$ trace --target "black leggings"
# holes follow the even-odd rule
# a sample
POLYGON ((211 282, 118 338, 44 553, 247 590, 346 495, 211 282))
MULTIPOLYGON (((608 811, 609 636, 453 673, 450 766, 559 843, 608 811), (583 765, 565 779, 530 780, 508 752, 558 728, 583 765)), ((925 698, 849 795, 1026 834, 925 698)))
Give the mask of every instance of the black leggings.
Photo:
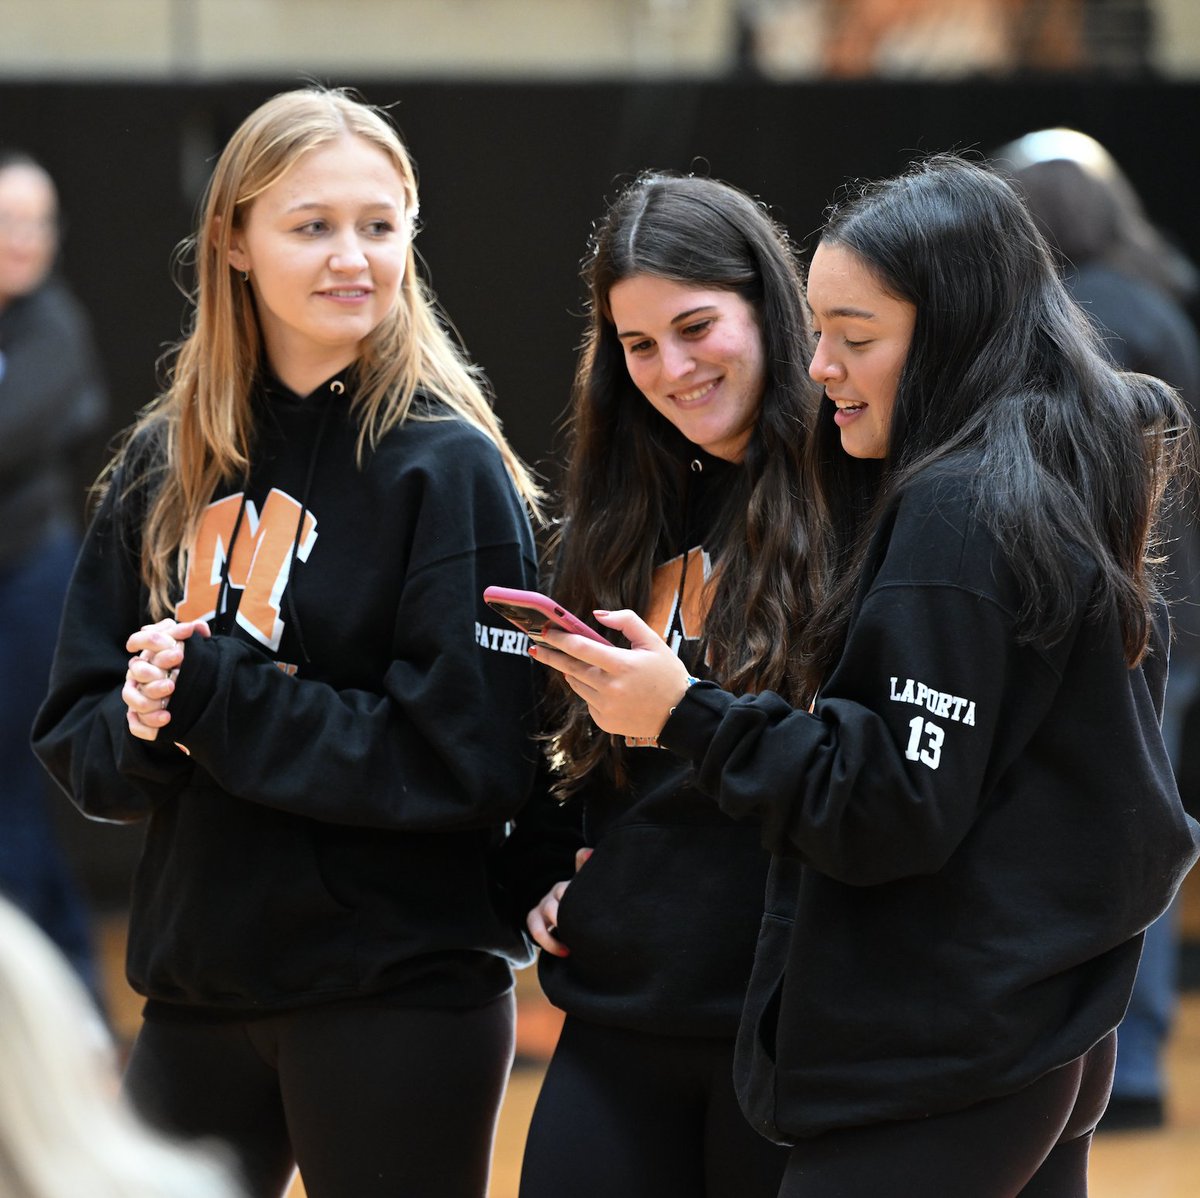
POLYGON ((124 1084, 137 1109, 156 1126, 174 1134, 223 1142, 241 1168, 250 1198, 276 1198, 285 1192, 297 1162, 310 1198, 485 1198, 495 1122, 513 1055, 514 1001, 509 994, 479 1009, 451 1010, 358 1007, 305 1009, 246 1022, 208 1024, 147 1020, 136 1037, 124 1084))
POLYGON ((738 1108, 732 1084, 732 1040, 658 1036, 598 1026, 567 1017, 532 1117, 523 1164, 519 1198, 776 1198, 788 1152, 755 1134, 738 1108))
POLYGON ((1088 1162, 1092 1133, 1108 1101, 1115 1058, 1115 1034, 1111 1034, 1084 1056, 1053 1071, 1019 1092, 946 1115, 835 1131, 801 1142, 792 1151, 779 1198, 931 1198, 1086 1198, 1088 1162))

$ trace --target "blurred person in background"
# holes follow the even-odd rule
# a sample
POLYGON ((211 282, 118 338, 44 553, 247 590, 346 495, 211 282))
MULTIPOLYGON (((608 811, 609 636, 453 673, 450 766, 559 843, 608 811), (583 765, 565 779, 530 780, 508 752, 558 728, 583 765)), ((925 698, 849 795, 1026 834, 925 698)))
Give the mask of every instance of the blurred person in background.
POLYGON ((0 898, 0 1193, 6 1198, 226 1198, 234 1198, 235 1188, 221 1163, 205 1149, 179 1147, 145 1127, 119 1098, 113 1044, 82 986, 53 944, 16 907, 0 898))
POLYGON ((58 197, 49 173, 26 153, 0 153, 0 774, 6 785, 0 808, 0 888, 51 936, 95 993, 96 978, 85 911, 52 827, 47 781, 28 743, 35 713, 46 691, 60 612, 79 542, 78 523, 84 504, 73 488, 73 460, 101 425, 106 413, 106 398, 86 313, 54 270, 59 242, 58 197))
MULTIPOLYGON (((1090 136, 1067 128, 1033 132, 997 151, 997 160, 1008 165, 1038 224, 1061 255, 1067 288, 1100 330, 1114 362, 1122 368, 1157 376, 1176 387, 1196 418, 1200 394, 1200 336, 1182 304, 1196 294, 1197 270, 1149 221, 1134 188, 1105 148, 1090 136)), ((1128 1013, 1120 1027, 1112 1098, 1100 1131, 1158 1127, 1164 1123, 1163 1052, 1172 1026, 1178 995, 1178 903, 1149 928, 1128 1013)), ((1163 736, 1177 774, 1183 763, 1185 717, 1200 691, 1200 533, 1192 505, 1178 503, 1170 533, 1170 579, 1174 633, 1163 719, 1163 736)))

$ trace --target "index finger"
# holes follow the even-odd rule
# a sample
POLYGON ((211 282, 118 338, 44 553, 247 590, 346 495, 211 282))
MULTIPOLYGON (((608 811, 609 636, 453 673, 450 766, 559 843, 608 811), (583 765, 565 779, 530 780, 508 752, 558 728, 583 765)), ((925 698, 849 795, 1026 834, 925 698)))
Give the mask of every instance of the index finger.
POLYGON ((135 654, 143 650, 159 651, 172 648, 177 644, 175 638, 155 626, 147 626, 132 634, 128 639, 125 646, 127 651, 135 654))
MULTIPOLYGON (((526 923, 528 931, 540 948, 556 956, 567 956, 567 949, 556 937, 556 925, 552 922, 553 916, 547 917, 547 913, 543 910, 546 900, 528 912, 526 923)), ((556 902, 553 907, 557 910, 556 902)))
POLYGON ((552 648, 587 665, 596 666, 608 672, 618 664, 620 659, 616 655, 629 651, 607 643, 602 644, 586 636, 549 628, 534 641, 547 644, 552 648))

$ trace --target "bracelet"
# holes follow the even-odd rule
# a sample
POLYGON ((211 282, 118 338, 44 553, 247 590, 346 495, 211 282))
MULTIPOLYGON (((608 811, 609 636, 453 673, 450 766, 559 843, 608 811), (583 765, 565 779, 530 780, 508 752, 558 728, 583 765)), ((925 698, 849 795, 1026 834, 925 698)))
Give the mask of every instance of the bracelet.
MULTIPOLYGON (((700 679, 689 674, 686 681, 687 691, 701 680, 700 679)), ((677 705, 669 708, 668 717, 669 718, 675 713, 677 705)), ((685 695, 687 693, 685 689, 685 695)))

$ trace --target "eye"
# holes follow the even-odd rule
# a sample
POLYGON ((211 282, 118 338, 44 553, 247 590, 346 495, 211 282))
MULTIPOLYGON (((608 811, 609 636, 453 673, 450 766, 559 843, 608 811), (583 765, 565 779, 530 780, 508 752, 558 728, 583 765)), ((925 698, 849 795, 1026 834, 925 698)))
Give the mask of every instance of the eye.
POLYGON ((682 334, 687 337, 699 337, 704 335, 713 324, 713 318, 706 318, 706 319, 684 326, 681 330, 682 334))
POLYGON ((384 237, 395 231, 395 226, 389 221, 383 219, 368 221, 367 230, 369 235, 377 237, 384 237))
POLYGON ((326 230, 327 226, 326 222, 322 219, 318 219, 303 223, 295 231, 304 236, 315 237, 322 233, 326 230))
POLYGON ((845 344, 848 348, 857 349, 867 346, 871 343, 870 339, 856 340, 845 339, 845 344))
POLYGON ((649 339, 642 340, 626 343, 626 353, 630 355, 641 355, 647 353, 653 346, 653 342, 649 339))

